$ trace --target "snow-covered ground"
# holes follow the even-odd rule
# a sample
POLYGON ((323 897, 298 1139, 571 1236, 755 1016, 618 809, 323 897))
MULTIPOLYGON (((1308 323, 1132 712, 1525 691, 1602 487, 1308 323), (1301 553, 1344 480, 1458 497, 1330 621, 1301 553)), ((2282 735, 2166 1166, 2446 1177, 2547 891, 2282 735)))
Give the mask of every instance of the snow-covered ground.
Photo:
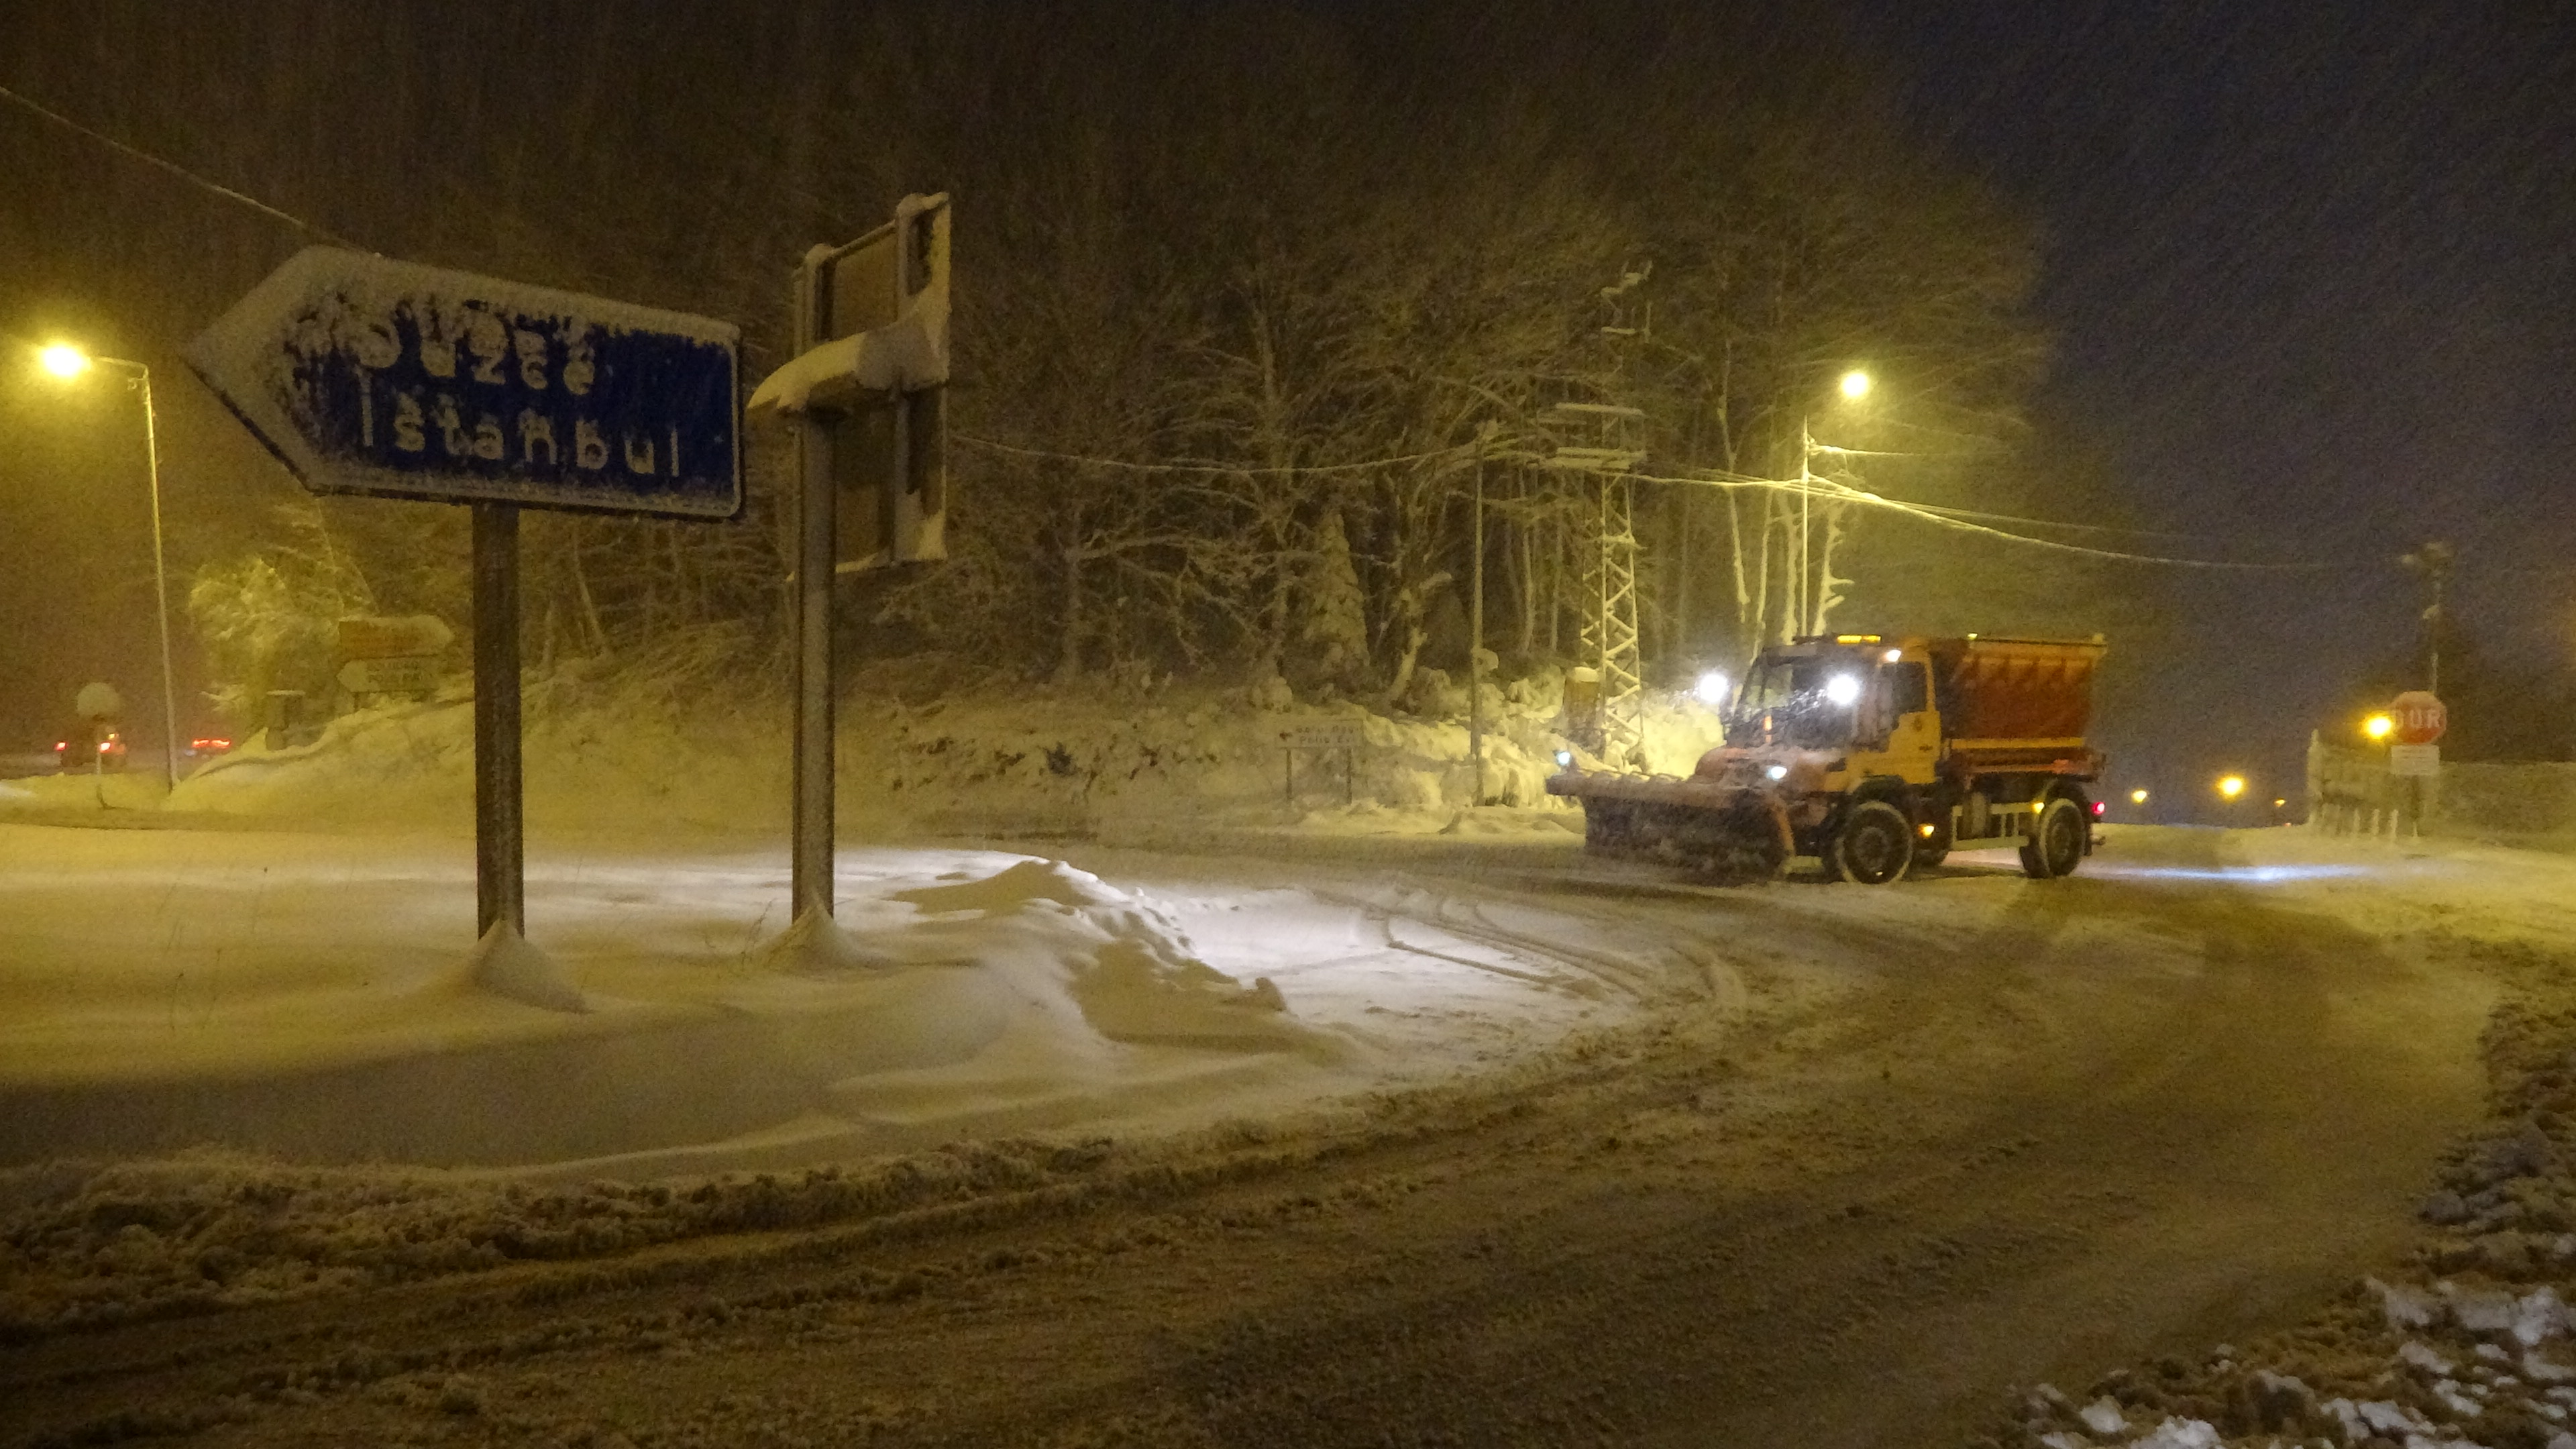
MULTIPOLYGON (((1484 1274, 1441 1289, 1481 1322, 1539 1290, 1555 1312, 1594 1314, 1593 1272, 1801 1295, 1867 1257, 1888 1298, 1820 1337, 1784 1299, 1637 1300, 1596 1321, 1625 1356, 1701 1332, 1808 1395, 1867 1378, 1935 1403, 1978 1366, 2029 1361, 2033 1328, 1979 1327, 1972 1263, 2024 1317, 2056 1293, 2140 1320, 2199 1312, 2226 1288, 2049 1278, 2044 1254, 1979 1248, 1983 1221, 2021 1244, 2103 1240, 2101 1273, 2172 1271, 2238 1259, 2354 1287, 2300 1327, 2146 1362, 2046 1351, 2098 1379, 2016 1395, 1992 1437, 2014 1445, 2369 1443, 2559 1449, 2576 1382, 2565 1304, 2576 1296, 2576 860, 2466 845, 2119 828, 2073 882, 2034 886, 1992 851, 1888 891, 1789 884, 1729 890, 1581 861, 1573 814, 1539 802, 1466 808, 1454 726, 1377 720, 1347 807, 1331 760, 1285 800, 1276 732, 1315 712, 1055 699, 863 715, 847 740, 838 943, 788 933, 781 772, 758 737, 559 722, 532 731, 528 959, 478 957, 459 711, 386 711, 289 752, 242 752, 163 797, 148 775, 0 783, 0 1161, 2 1330, 29 1334, 314 1298, 531 1260, 588 1260, 800 1223, 1004 1222, 1008 1263, 1075 1251, 1026 1225, 1301 1163, 1262 1213, 1349 1226, 1349 1240, 1242 1239, 1238 1219, 1114 1218, 1106 1240, 1258 1247, 1278 1282, 1336 1294, 1316 1336, 1291 1343, 1308 1372, 1341 1372, 1342 1326, 1382 1311, 1342 1281, 1344 1258, 1383 1238, 1392 1282, 1515 1242, 1519 1198, 1548 1226, 1484 1274), (2461 1150, 2415 1228, 2354 1224, 2416 1188, 2435 1129, 2409 1127, 2384 1094, 2448 1079, 2496 1001, 2497 1130, 2461 1150), (2381 1256, 2326 1259, 2223 1207, 2232 1193, 2269 1203, 2307 1174, 2321 1186, 2265 1210, 2381 1256), (1449 1134, 1464 1154, 1370 1168, 1329 1189, 1313 1165, 1449 1134), (1956 1334, 1960 1342, 1860 1373, 1824 1344, 1956 1334), (2336 1137, 2293 1151, 2235 1110, 2245 1091, 2336 1137), (1781 1221, 1757 1269, 1711 1230, 1781 1221), (2359 1088, 2349 1145, 2306 1079, 2359 1088), (2036 1127, 2010 1154, 1947 1147, 1992 1142, 1987 1112, 2036 1127), (2206 1132, 2206 1165, 2155 1158, 2173 1131, 2206 1132), (2173 1223, 2184 1239, 2122 1238, 2128 1222, 2173 1223), (1558 1250, 1587 1265, 1560 1284, 1544 1268, 1558 1250), (2426 1246, 2402 1262, 2381 1249, 2413 1230, 2426 1246)), ((1226 1321, 1186 1253, 1135 1315, 1226 1321)), ((915 1327, 986 1333, 971 1296, 915 1327)), ((1383 1311, 1436 1338, 1442 1314, 1391 1295, 1383 1311)), ((2083 1343, 2173 1342, 2169 1330, 2094 1327, 2083 1343)), ((1846 1397, 1834 1443, 1883 1418, 1846 1397)), ((1672 1388, 1652 1412, 1687 1416, 1694 1391, 1672 1388)))
MULTIPOLYGON (((782 741, 739 719, 692 725, 647 707, 542 713, 529 732, 529 944, 478 952, 472 933, 470 708, 451 700, 344 716, 312 742, 272 751, 254 742, 164 790, 147 772, 0 782, 0 823, 0 851, 0 1157, 226 1145, 300 1157, 511 1166, 573 1162, 643 1172, 805 1160, 935 1138, 1078 1122, 1107 1127, 1256 1114, 1540 1045, 1630 1000, 1550 944, 1548 923, 1494 929, 1481 910, 1362 883, 1328 895, 1294 872, 1164 859, 1144 878, 1101 879, 1044 853, 850 842, 839 861, 838 937, 788 939, 782 741)), ((1581 820, 1536 789, 1547 723, 1535 704, 1496 697, 1489 788, 1519 803, 1472 808, 1463 730, 1233 693, 1134 702, 1082 693, 859 712, 843 735, 843 820, 858 840, 988 831, 1259 848, 1439 834, 1566 850, 1581 820), (1283 729, 1356 721, 1370 742, 1351 757, 1282 752, 1283 729)), ((1668 754, 1696 754, 1710 723, 1685 705, 1658 714, 1668 754)))
POLYGON ((583 1172, 700 1170, 832 1157, 949 1137, 1079 1124, 1105 1128, 1261 1113, 1544 1043, 1637 999, 1551 952, 1544 918, 1506 926, 1400 887, 1320 889, 1259 869, 1168 862, 1150 877, 1109 881, 1040 855, 945 847, 846 849, 837 921, 856 951, 833 963, 785 941, 786 877, 776 850, 585 841, 536 849, 529 873, 530 938, 569 995, 527 991, 473 957, 471 853, 458 838, 199 829, 92 830, 0 825, 0 1154, 12 1160, 222 1144, 303 1159, 578 1166, 583 1172))

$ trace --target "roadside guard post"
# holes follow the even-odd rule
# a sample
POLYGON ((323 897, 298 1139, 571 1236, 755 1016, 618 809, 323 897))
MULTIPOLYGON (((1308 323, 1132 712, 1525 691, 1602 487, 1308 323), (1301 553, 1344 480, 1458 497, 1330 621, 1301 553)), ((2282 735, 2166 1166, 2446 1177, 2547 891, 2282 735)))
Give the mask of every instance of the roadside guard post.
POLYGON ((794 277, 797 355, 760 384, 747 406, 753 414, 771 412, 796 421, 800 475, 794 572, 797 593, 791 895, 797 923, 828 921, 834 909, 835 680, 833 582, 838 574, 945 559, 945 385, 949 378, 950 200, 943 195, 904 197, 890 222, 843 246, 810 250, 794 277))
POLYGON ((478 936, 524 936, 518 549, 518 509, 534 507, 652 518, 730 520, 742 510, 738 375, 739 328, 719 320, 317 246, 293 256, 192 342, 188 364, 310 492, 461 503, 472 508, 478 936))

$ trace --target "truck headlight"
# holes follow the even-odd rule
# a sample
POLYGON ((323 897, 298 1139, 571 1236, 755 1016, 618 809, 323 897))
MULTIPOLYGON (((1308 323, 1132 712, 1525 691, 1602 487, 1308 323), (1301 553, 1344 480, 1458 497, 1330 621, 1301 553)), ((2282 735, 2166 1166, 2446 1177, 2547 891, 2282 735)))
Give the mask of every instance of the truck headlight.
POLYGON ((1764 771, 1766 777, 1775 782, 1785 779, 1788 773, 1787 766, 1779 764, 1774 764, 1767 767, 1764 771))

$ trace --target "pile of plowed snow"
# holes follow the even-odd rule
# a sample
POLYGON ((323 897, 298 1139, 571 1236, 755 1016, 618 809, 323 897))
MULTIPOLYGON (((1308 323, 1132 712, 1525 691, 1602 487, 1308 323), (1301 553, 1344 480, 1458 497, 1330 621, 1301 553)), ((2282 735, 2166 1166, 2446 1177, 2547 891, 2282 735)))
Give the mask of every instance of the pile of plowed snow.
MULTIPOLYGON (((739 924, 682 932, 689 898, 647 900, 608 869, 570 904, 603 903, 608 919, 586 923, 541 887, 531 919, 550 951, 515 942, 516 961, 441 945, 415 914, 440 880, 394 859, 328 868, 329 839, 258 836, 282 868, 254 871, 256 931, 192 910, 165 931, 202 929, 226 942, 206 961, 175 940, 134 957, 55 906, 61 930, 40 930, 32 898, 6 975, 16 1007, 0 1034, 0 1160, 173 1150, 209 1142, 309 1159, 501 1165, 628 1157, 637 1170, 812 1156, 901 1145, 932 1135, 1036 1127, 1200 1102, 1219 1086, 1326 1092, 1368 1053, 1345 1031, 1299 1019, 1268 980, 1241 981, 1204 962, 1168 908, 1061 862, 953 852, 891 856, 907 867, 848 880, 829 951, 807 930, 755 943, 739 924)), ((78 910, 116 913, 124 876, 107 856, 174 841, 170 833, 82 832, 104 848, 78 910)), ((721 871, 681 870, 663 881, 742 912, 768 881, 724 893, 721 871)))

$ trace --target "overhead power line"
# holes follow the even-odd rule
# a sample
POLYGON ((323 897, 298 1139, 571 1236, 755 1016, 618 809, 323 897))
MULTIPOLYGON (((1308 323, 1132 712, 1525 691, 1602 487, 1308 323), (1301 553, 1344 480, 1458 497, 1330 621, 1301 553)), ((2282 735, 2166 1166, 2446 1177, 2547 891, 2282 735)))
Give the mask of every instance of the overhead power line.
MULTIPOLYGON (((2189 539, 2191 535, 2066 522, 1910 503, 1818 477, 1803 481, 1718 473, 1696 476, 1629 474, 1636 481, 1676 485, 1767 490, 1886 509, 1942 527, 2042 549, 2125 562, 2226 571, 2309 572, 2331 568, 2323 562, 2248 562, 2192 558, 2109 549, 2016 533, 1978 520, 2017 524, 2026 527, 2189 539)), ((961 433, 955 441, 999 453, 1131 472, 1224 475, 1326 474, 1365 471, 1427 461, 1474 451, 1474 443, 1369 460, 1308 466, 1290 466, 1144 462, 1011 444, 961 433)))
MULTIPOLYGON (((1740 475, 1678 476, 1631 474, 1639 481, 1684 485, 1758 489, 1879 508, 1914 517, 1937 526, 2044 549, 2118 561, 2215 570, 2267 572, 2312 572, 2333 567, 2323 562, 2247 562, 2191 558, 2108 549, 2021 534, 1971 521, 1976 515, 1967 510, 1953 510, 1909 503, 1825 479, 1777 480, 1740 475)), ((2045 520, 2012 518, 2025 526, 2070 529, 2090 527, 2045 520)))
POLYGON ((180 165, 85 126, 5 86, 0 86, 0 96, 51 122, 108 147, 125 156, 174 175, 192 185, 294 227, 314 237, 343 246, 356 245, 319 226, 244 193, 201 176, 180 165))
POLYGON ((1469 443, 1409 454, 1352 462, 1306 465, 1264 465, 1187 462, 1142 462, 1008 444, 971 435, 952 435, 955 441, 1002 454, 1141 473, 1184 473, 1206 475, 1332 474, 1386 468, 1473 452, 1480 445, 1469 443))

